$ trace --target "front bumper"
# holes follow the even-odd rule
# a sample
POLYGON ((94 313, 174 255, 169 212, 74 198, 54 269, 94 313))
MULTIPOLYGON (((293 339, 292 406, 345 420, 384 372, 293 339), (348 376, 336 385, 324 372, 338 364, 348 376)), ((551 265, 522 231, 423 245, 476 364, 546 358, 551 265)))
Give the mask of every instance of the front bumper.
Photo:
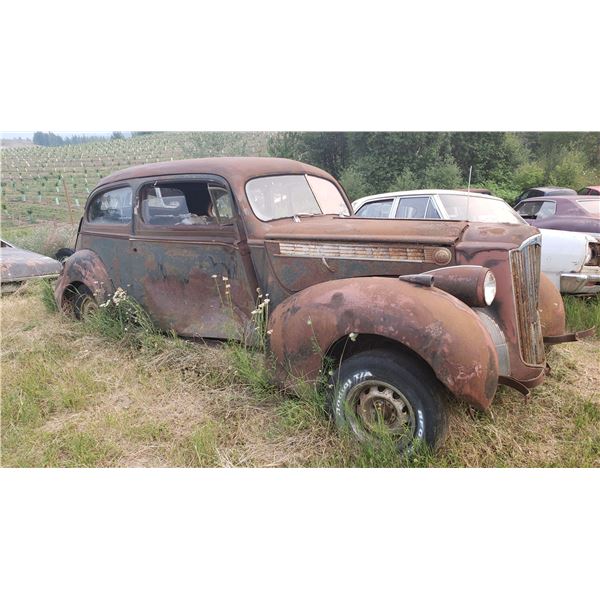
POLYGON ((574 294, 595 294, 600 293, 600 267, 584 267, 579 273, 563 273, 560 277, 560 289, 561 293, 574 294))

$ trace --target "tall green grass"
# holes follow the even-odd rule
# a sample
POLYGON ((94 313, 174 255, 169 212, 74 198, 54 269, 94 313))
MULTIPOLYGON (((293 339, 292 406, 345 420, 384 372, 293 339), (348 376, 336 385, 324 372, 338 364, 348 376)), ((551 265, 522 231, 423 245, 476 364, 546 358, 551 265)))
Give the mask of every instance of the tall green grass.
POLYGON ((566 315, 567 324, 569 331, 579 331, 588 329, 592 327, 596 327, 596 338, 600 339, 600 297, 594 297, 563 296, 566 315))

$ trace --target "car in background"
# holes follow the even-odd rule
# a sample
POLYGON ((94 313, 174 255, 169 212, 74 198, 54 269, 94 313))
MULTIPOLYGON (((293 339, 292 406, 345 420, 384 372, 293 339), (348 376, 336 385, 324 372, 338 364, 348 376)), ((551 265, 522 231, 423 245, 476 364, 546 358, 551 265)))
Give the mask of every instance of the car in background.
POLYGON ((600 185, 596 186, 587 186, 578 191, 579 196, 580 195, 585 195, 600 196, 600 185))
POLYGON ((555 196, 559 195, 562 196, 577 195, 577 193, 574 189, 557 187, 534 187, 526 190, 519 195, 515 201, 517 203, 526 199, 530 198, 548 196, 555 196))
MULTIPOLYGON (((364 218, 413 219, 437 219, 445 221, 462 221, 484 223, 513 224, 521 224, 525 222, 518 213, 500 198, 492 196, 455 190, 415 190, 366 197, 355 201, 353 207, 356 215, 364 218)), ((541 229, 542 236, 541 259, 542 271, 562 293, 592 295, 600 292, 600 241, 587 234, 541 229)), ((492 229, 489 236, 495 235, 492 229)))
POLYGON ((589 195, 577 196, 558 196, 540 199, 529 199, 521 202, 515 206, 516 212, 527 222, 539 228, 560 230, 586 233, 600 239, 600 199, 589 195))
POLYGON ((4 240, 0 240, 0 275, 1 289, 3 293, 14 291, 20 287, 24 282, 35 279, 56 278, 59 274, 61 270, 61 263, 49 257, 17 247, 10 243, 4 240))

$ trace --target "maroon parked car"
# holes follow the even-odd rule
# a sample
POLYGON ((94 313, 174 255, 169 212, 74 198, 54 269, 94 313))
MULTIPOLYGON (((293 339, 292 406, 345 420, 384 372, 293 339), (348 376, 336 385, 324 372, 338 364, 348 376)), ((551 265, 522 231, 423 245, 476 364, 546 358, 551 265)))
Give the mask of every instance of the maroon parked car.
POLYGON ((581 232, 590 234, 600 238, 600 199, 588 195, 580 196, 556 196, 524 200, 515 206, 515 209, 523 219, 539 228, 581 232))
POLYGON ((600 185, 597 186, 593 185, 592 186, 588 186, 581 189, 578 193, 580 195, 585 195, 600 196, 600 185))
POLYGON ((518 196, 515 202, 518 203, 529 198, 549 196, 576 196, 577 192, 573 189, 569 188, 553 187, 535 187, 526 190, 518 196))

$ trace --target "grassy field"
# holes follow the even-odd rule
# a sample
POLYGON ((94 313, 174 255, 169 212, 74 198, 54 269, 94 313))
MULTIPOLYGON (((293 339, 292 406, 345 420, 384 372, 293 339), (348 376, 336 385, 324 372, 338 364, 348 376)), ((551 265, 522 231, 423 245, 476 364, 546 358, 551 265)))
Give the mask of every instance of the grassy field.
POLYGON ((212 156, 250 156, 267 155, 267 143, 272 134, 264 132, 171 132, 152 134, 129 138, 55 147, 30 146, 1 148, 2 177, 0 182, 2 195, 1 206, 3 223, 18 227, 38 222, 77 223, 81 215, 87 196, 101 178, 117 170, 137 164, 212 156))
MULTIPOLYGON (((599 467, 600 459, 600 339, 556 347, 550 357, 552 371, 545 384, 533 391, 529 403, 509 388, 501 388, 489 413, 475 415, 460 403, 452 404, 448 442, 435 455, 422 451, 409 460, 401 458, 388 448, 360 447, 347 436, 336 431, 325 414, 322 397, 309 389, 300 398, 287 396, 271 388, 262 374, 260 358, 235 346, 192 343, 146 330, 128 331, 75 322, 49 310, 47 289, 32 283, 25 289, 1 299, 2 331, 2 465, 7 466, 123 466, 359 466, 387 467, 392 466, 522 466, 599 467)), ((569 317, 586 326, 598 321, 599 303, 568 302, 569 317)))

